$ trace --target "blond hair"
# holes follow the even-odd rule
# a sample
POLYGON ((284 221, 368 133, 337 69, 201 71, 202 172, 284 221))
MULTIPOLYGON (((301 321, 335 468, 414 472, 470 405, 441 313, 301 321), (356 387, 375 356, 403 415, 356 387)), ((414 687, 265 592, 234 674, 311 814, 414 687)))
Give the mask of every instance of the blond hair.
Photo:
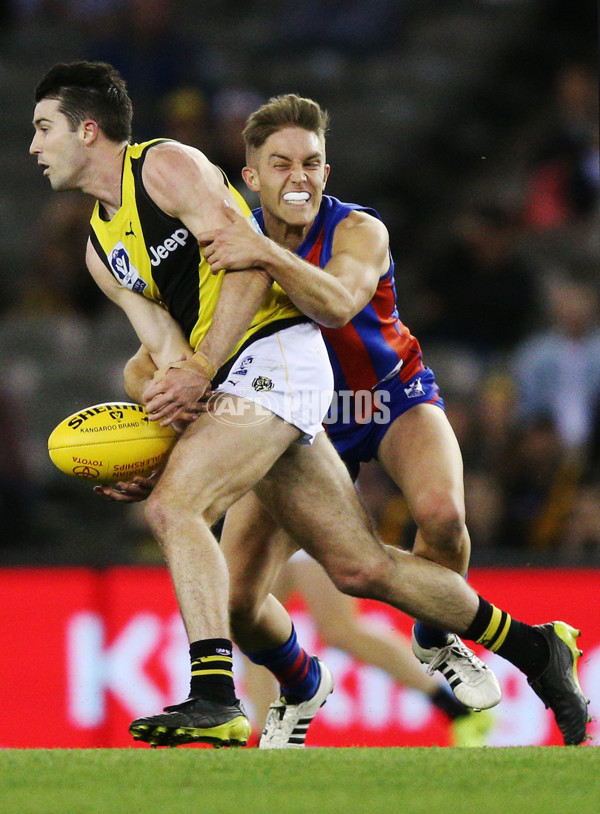
POLYGON ((311 99, 292 94, 286 94, 273 97, 249 116, 242 134, 246 145, 246 153, 248 163, 252 154, 261 147, 271 135, 287 127, 297 127, 315 133, 325 147, 325 137, 329 124, 329 115, 318 103, 311 99))

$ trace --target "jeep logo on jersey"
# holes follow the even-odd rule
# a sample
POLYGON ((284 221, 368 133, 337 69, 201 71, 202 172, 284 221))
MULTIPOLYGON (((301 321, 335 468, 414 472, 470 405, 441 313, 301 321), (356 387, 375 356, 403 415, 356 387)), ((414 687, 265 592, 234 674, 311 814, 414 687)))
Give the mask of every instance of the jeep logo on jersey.
POLYGON ((114 274, 123 286, 137 293, 142 294, 147 287, 147 283, 143 280, 135 267, 131 262, 126 249, 122 242, 118 242, 115 246, 108 257, 109 263, 114 274))
POLYGON ((149 251, 151 258, 150 262, 152 266, 157 266, 166 258, 180 246, 184 246, 189 235, 188 229, 177 229, 170 237, 156 247, 150 246, 149 251))

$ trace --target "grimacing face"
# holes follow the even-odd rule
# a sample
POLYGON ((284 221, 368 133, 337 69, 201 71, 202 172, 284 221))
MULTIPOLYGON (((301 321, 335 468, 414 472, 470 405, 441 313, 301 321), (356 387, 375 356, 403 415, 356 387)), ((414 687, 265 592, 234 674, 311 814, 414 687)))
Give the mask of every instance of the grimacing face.
POLYGON ((266 219, 270 216, 291 226, 310 226, 318 213, 330 167, 325 162, 324 142, 313 132, 297 127, 286 127, 270 136, 255 154, 252 166, 244 168, 243 177, 250 189, 259 194, 266 219))
POLYGON ((37 158, 38 165, 43 168, 43 173, 49 180, 54 191, 80 188, 78 181, 85 157, 82 146, 85 137, 83 124, 75 131, 71 129, 68 119, 59 110, 60 100, 47 98, 40 101, 35 108, 33 122, 35 133, 29 149, 30 154, 37 158))

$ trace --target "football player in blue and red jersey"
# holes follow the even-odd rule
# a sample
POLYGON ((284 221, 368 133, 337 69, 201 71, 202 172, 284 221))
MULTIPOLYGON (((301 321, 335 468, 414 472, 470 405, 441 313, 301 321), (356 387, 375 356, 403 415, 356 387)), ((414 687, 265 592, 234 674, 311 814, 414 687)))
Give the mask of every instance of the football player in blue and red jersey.
MULTIPOLYGON (((334 687, 328 667, 300 647, 288 612, 269 592, 281 567, 298 547, 314 555, 337 587, 349 594, 382 600, 430 624, 416 623, 413 649, 430 670, 440 669, 463 702, 479 709, 499 703, 500 691, 494 675, 454 634, 478 643, 512 662, 526 675, 534 691, 553 712, 566 744, 583 742, 588 720, 587 703, 577 680, 578 630, 560 621, 533 626, 518 621, 474 592, 463 579, 469 558, 469 539, 464 522, 461 456, 431 373, 424 367, 417 342, 399 320, 396 310, 387 230, 375 213, 322 195, 330 169, 325 160, 326 115, 314 101, 291 95, 275 98, 250 116, 245 132, 248 159, 243 174, 248 186, 260 194, 262 235, 230 205, 221 205, 219 227, 194 233, 210 273, 258 271, 276 281, 298 310, 323 328, 337 382, 335 411, 329 418, 329 436, 351 469, 374 456, 402 488, 418 526, 413 555, 383 545, 375 536, 337 453, 322 431, 308 447, 302 434, 250 491, 240 489, 238 503, 228 504, 221 542, 230 573, 232 625, 236 642, 256 663, 266 665, 281 684, 281 698, 272 705, 260 744, 264 748, 303 747, 309 723, 334 687), (279 520, 287 535, 276 531, 279 520)), ((270 370, 276 356, 287 360, 280 370, 278 390, 284 416, 291 411, 299 420, 318 394, 332 395, 316 381, 300 392, 293 382, 315 355, 303 339, 282 353, 277 340, 261 358, 261 375, 247 374, 256 361, 254 345, 245 347, 210 378, 212 388, 230 386, 229 404, 238 404, 236 385, 269 392, 273 385, 270 370)), ((237 470, 246 470, 269 446, 269 419, 259 424, 260 440, 250 453, 244 434, 253 434, 254 423, 233 427, 231 438, 237 461, 222 455, 214 440, 203 444, 199 455, 211 458, 206 467, 197 464, 198 476, 216 488, 227 487, 237 470), (215 462, 228 472, 220 481, 214 477, 215 462)), ((144 344, 126 369, 127 394, 139 401, 163 386, 144 344)), ((151 738, 172 746, 180 742, 180 714, 172 708, 141 723, 151 738)), ((177 505, 192 520, 187 533, 173 537, 174 544, 196 553, 193 531, 207 519, 200 506, 177 496, 177 505)), ((128 502, 149 496, 154 482, 132 482, 98 488, 109 499, 128 502)), ((177 571, 186 586, 202 606, 203 556, 194 553, 194 568, 177 571)), ((211 736, 196 715, 191 730, 195 739, 211 736)), ((184 478, 178 473, 179 492, 196 488, 194 476, 184 478)), ((207 429, 212 418, 195 416, 196 402, 189 406, 196 423, 207 429)), ((186 447, 190 427, 175 448, 186 447)), ((198 666, 212 675, 211 660, 198 666)), ((178 469, 173 455, 168 465, 171 474, 178 469)), ((164 473, 157 482, 164 492, 164 473)))
MULTIPOLYGON (((323 195, 330 169, 325 154, 326 113, 313 101, 290 94, 273 98, 250 116, 244 131, 248 160, 242 176, 250 189, 259 195, 261 207, 254 213, 264 233, 260 235, 233 211, 228 211, 229 226, 201 236, 204 254, 213 271, 255 268, 265 271, 281 286, 299 309, 321 326, 334 373, 334 399, 326 424, 327 434, 355 479, 361 463, 375 458, 402 491, 418 528, 412 553, 466 575, 471 542, 465 522, 462 456, 431 370, 424 365, 419 343, 399 318, 388 233, 377 211, 323 195)), ((221 541, 231 575, 231 614, 235 641, 253 662, 268 667, 281 684, 281 698, 271 706, 260 748, 286 748, 303 745, 308 725, 333 688, 327 670, 317 658, 310 659, 298 643, 289 615, 269 591, 281 566, 302 543, 302 529, 294 530, 294 540, 284 533, 251 492, 228 510, 221 541)), ((559 623, 530 628, 489 604, 464 635, 516 663, 546 704, 552 706, 549 688, 538 683, 559 650, 574 664, 577 657, 559 623)), ((455 635, 416 621, 413 630, 413 650, 419 660, 444 674, 459 700, 473 709, 489 709, 501 700, 500 686, 491 670, 455 635)), ((577 739, 583 737, 585 713, 579 699, 577 739)), ((558 721, 567 743, 565 722, 558 721)))

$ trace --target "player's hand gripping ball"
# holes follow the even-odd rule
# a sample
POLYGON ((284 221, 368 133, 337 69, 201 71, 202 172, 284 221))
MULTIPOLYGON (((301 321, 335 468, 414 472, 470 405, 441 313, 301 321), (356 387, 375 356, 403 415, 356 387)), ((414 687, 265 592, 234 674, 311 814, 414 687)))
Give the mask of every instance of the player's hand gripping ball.
POLYGON ((110 402, 91 406, 65 418, 53 431, 48 440, 49 455, 56 467, 68 475, 99 483, 112 483, 129 480, 136 475, 147 477, 164 463, 176 439, 176 434, 172 427, 149 421, 143 406, 133 403, 114 403, 110 402))

